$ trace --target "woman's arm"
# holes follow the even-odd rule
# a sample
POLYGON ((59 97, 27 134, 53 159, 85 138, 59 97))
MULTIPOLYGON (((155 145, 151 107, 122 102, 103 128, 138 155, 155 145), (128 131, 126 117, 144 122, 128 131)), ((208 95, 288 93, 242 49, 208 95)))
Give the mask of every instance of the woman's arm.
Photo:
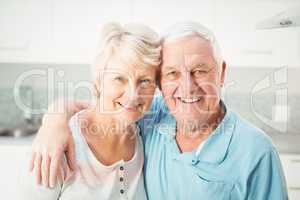
POLYGON ((81 110, 88 107, 88 103, 85 101, 68 101, 60 100, 55 102, 49 107, 48 111, 44 116, 42 125, 39 130, 37 135, 34 140, 32 147, 32 151, 30 163, 30 172, 34 172, 34 175, 36 179, 36 183, 38 184, 42 183, 45 187, 53 187, 56 185, 58 173, 61 168, 62 158, 65 154, 69 168, 72 170, 76 169, 75 157, 74 152, 74 143, 72 135, 68 123, 69 119, 76 113, 81 110), (62 108, 60 112, 58 112, 58 108, 62 108))

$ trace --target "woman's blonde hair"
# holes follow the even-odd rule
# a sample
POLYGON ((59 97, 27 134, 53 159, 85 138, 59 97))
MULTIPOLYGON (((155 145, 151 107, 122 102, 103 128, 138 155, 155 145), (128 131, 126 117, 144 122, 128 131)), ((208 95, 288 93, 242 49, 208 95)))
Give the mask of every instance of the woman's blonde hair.
POLYGON ((117 55, 125 65, 129 65, 143 67, 154 67, 158 68, 160 64, 161 60, 161 48, 159 35, 153 30, 145 25, 133 23, 127 24, 123 26, 118 23, 107 23, 101 28, 100 43, 97 52, 95 61, 92 67, 92 74, 96 95, 98 98, 100 94, 100 81, 101 71, 105 69, 108 61, 113 55, 117 55))

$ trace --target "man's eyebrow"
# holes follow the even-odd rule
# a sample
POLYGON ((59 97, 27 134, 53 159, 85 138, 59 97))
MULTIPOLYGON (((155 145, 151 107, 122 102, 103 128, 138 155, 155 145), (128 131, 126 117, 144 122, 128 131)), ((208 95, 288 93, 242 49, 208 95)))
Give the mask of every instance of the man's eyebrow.
POLYGON ((207 67, 209 66, 204 63, 199 63, 195 64, 187 67, 191 70, 197 68, 209 68, 207 67))
POLYGON ((145 79, 146 78, 153 79, 153 77, 149 75, 142 75, 138 78, 141 79, 145 79))
POLYGON ((166 66, 165 65, 162 69, 162 71, 167 71, 177 69, 178 67, 170 65, 166 66))

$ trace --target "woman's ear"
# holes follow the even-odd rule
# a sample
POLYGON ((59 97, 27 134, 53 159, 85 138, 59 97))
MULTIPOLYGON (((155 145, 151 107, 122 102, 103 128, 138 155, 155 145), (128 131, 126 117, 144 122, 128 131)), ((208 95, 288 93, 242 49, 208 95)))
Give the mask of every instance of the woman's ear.
POLYGON ((99 98, 100 96, 101 91, 100 88, 100 81, 98 80, 99 81, 95 81, 93 86, 94 86, 93 90, 94 88, 93 92, 96 98, 99 98))

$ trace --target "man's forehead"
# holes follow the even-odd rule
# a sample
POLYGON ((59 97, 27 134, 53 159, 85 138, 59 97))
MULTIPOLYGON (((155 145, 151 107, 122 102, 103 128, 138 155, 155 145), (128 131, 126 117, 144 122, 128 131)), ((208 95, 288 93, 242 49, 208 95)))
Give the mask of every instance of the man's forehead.
POLYGON ((173 65, 177 63, 181 63, 202 62, 206 60, 206 59, 210 59, 213 57, 212 53, 212 49, 210 43, 206 40, 198 36, 191 36, 193 37, 189 37, 172 41, 173 42, 167 42, 167 43, 163 45, 163 55, 162 60, 163 58, 163 65, 167 64, 168 65, 173 65))
POLYGON ((163 42, 162 47, 163 54, 164 53, 166 54, 171 53, 175 53, 175 52, 179 53, 183 53, 192 54, 196 52, 211 51, 212 48, 209 40, 206 39, 201 37, 198 35, 189 35, 187 36, 182 36, 184 37, 174 39, 174 40, 163 42))
POLYGON ((175 55, 171 57, 166 60, 169 64, 173 63, 175 64, 179 62, 197 62, 202 60, 205 59, 206 55, 202 54, 183 54, 179 55, 175 56, 175 55))

